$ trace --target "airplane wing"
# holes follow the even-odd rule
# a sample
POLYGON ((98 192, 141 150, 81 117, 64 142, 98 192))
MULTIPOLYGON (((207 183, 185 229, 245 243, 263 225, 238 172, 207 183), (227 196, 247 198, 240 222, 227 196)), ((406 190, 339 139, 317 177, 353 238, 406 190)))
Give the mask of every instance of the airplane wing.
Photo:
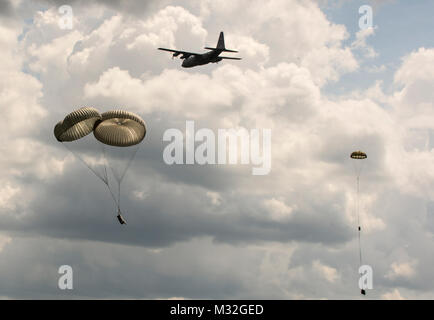
POLYGON ((182 54, 181 59, 183 59, 187 58, 192 55, 201 55, 198 53, 189 52, 177 50, 164 48, 157 48, 160 50, 171 52, 173 52, 173 56, 175 57, 181 54, 182 54))
POLYGON ((219 58, 226 59, 237 60, 241 60, 242 58, 233 57, 229 57, 219 56, 219 58))

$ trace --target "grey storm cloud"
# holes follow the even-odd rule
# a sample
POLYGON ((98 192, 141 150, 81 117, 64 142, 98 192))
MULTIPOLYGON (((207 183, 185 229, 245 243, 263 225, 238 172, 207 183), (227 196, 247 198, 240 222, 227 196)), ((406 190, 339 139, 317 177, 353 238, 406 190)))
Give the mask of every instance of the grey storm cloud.
POLYGON ((0 15, 6 16, 10 14, 12 11, 12 7, 11 3, 7 0, 3 0, 1 1, 0 2, 0 15))
MULTIPOLYGON (((142 15, 145 13, 155 11, 155 8, 162 7, 171 1, 166 0, 160 1, 150 0, 152 1, 133 1, 113 0, 103 1, 105 0, 101 0, 94 2, 100 5, 112 9, 115 11, 138 15, 142 15)), ((71 0, 67 1, 59 0, 42 0, 39 2, 54 6, 59 7, 63 5, 69 5, 72 7, 76 6, 85 7, 89 3, 83 0, 71 0)))

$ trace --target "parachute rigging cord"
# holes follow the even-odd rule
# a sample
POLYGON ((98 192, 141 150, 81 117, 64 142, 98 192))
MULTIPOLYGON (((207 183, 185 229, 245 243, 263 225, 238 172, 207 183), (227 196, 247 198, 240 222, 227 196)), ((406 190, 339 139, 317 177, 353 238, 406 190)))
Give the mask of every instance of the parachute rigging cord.
POLYGON ((106 165, 103 166, 104 172, 103 170, 103 174, 101 174, 93 168, 81 157, 79 153, 70 148, 67 143, 62 143, 65 147, 68 150, 82 162, 91 172, 95 174, 95 176, 99 178, 107 187, 113 200, 114 201, 116 206, 119 207, 118 202, 113 192, 110 187, 109 182, 106 166, 106 165))
POLYGON ((362 258, 361 239, 361 226, 360 221, 359 202, 359 190, 360 176, 357 176, 357 185, 356 204, 356 210, 358 225, 358 238, 359 254, 359 258, 360 266, 363 265, 362 262, 362 258))
MULTIPOLYGON (((362 256, 361 235, 361 231, 360 208, 359 200, 360 192, 360 176, 364 162, 363 160, 367 158, 367 156, 364 152, 360 151, 354 151, 349 157, 355 161, 353 162, 356 175, 356 189, 355 208, 357 219, 358 240, 359 262, 359 267, 363 265, 362 261, 362 256)), ((365 294, 365 290, 361 289, 361 294, 365 294)))
POLYGON ((118 213, 118 219, 120 220, 121 224, 125 224, 125 220, 121 217, 121 206, 120 202, 121 198, 121 183, 135 156, 139 148, 139 144, 134 146, 134 150, 128 160, 127 164, 119 176, 118 173, 110 162, 106 153, 106 147, 102 144, 100 144, 102 148, 103 155, 104 157, 105 163, 104 170, 107 177, 107 166, 109 167, 116 181, 117 185, 117 199, 114 194, 114 193, 110 188, 109 183, 106 184, 114 200, 117 207, 118 213))

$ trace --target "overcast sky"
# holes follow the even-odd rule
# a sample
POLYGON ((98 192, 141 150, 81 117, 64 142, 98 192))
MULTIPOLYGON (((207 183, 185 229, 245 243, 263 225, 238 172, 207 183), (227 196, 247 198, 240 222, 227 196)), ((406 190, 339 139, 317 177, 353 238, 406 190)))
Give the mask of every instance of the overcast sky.
POLYGON ((354 211, 355 177, 349 154, 359 148, 368 154, 361 178, 360 205, 363 261, 374 269, 374 287, 364 299, 434 299, 434 254, 434 39, 430 33, 434 28, 432 1, 285 0, 127 1, 41 1, 0 0, 0 106, 3 117, 0 134, 0 298, 64 298, 307 299, 359 299, 358 272, 357 218, 354 211), (122 226, 116 221, 116 211, 106 187, 83 164, 53 137, 53 126, 68 113, 82 106, 92 106, 103 112, 119 107, 137 113, 145 120, 148 132, 122 184, 122 206, 128 225, 122 226), (251 175, 252 165, 167 165, 163 159, 163 133, 173 127, 184 132, 186 120, 194 120, 196 128, 272 129, 271 172, 263 176, 251 175), (225 32, 226 48, 239 50, 240 61, 227 61, 189 69, 181 69, 181 61, 155 48, 164 47, 203 52, 203 46, 215 46, 220 30, 225 32), (70 264, 74 273, 74 290, 58 289, 58 267, 70 264), (359 29, 359 7, 367 3, 373 8, 373 28, 359 29), (69 4, 73 11, 73 29, 59 28, 59 6, 69 4))

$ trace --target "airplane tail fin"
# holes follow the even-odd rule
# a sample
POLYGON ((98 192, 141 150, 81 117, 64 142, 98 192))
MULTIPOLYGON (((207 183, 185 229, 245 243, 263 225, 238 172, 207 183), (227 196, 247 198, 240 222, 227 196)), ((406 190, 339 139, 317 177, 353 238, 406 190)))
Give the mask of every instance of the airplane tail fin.
POLYGON ((225 50, 224 36, 223 32, 220 32, 220 33, 217 45, 217 49, 225 50))
POLYGON ((221 50, 223 52, 238 52, 238 51, 226 49, 225 46, 224 38, 224 34, 225 33, 221 32, 220 33, 216 48, 206 47, 205 48, 205 49, 212 50, 221 50))

